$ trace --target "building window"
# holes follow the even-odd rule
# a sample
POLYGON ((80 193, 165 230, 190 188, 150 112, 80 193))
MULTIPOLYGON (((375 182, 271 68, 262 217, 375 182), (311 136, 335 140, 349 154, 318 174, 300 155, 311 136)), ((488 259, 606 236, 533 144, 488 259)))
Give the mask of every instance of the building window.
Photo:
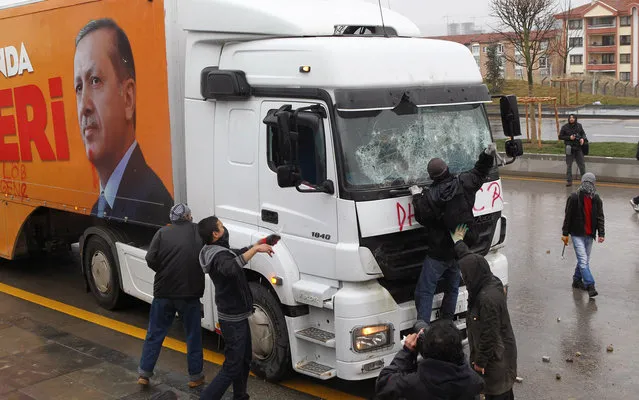
POLYGON ((630 64, 631 62, 631 54, 620 54, 620 64, 630 64))
POLYGON ((620 45, 631 45, 631 36, 629 35, 624 35, 620 36, 620 45))
POLYGON ((515 72, 515 76, 518 78, 523 78, 523 69, 516 69, 515 72))
POLYGON ((602 64, 615 64, 615 54, 603 54, 602 57, 602 64))
POLYGON ((589 27, 593 28, 604 27, 614 27, 615 25, 615 17, 595 17, 589 19, 589 27))
MULTIPOLYGON (((603 36, 601 45, 604 46, 614 46, 615 44, 615 37, 613 36, 603 36)), ((599 43, 593 43, 593 45, 599 45, 599 43)))
POLYGON ((625 26, 631 26, 631 16, 621 16, 620 19, 620 26, 624 27, 625 26))
POLYGON ((584 28, 583 27, 583 20, 579 19, 575 20, 569 20, 568 25, 569 29, 575 30, 584 28))
POLYGON ((630 81, 630 72, 620 72, 619 76, 619 80, 622 81, 630 81))
POLYGON ((503 44, 500 43, 496 45, 497 47, 497 54, 503 54, 504 52, 504 48, 503 44))
POLYGON ((545 57, 540 57, 538 62, 539 66, 540 69, 544 69, 548 67, 547 58, 545 57))
POLYGON ((569 47, 572 48, 583 47, 583 38, 581 37, 571 37, 573 38, 569 38, 569 47))
POLYGON ((573 65, 582 65, 583 63, 583 55, 571 55, 570 58, 570 64, 573 65))
POLYGON ((471 50, 473 55, 478 56, 479 56, 480 52, 480 45, 472 45, 472 46, 471 50))

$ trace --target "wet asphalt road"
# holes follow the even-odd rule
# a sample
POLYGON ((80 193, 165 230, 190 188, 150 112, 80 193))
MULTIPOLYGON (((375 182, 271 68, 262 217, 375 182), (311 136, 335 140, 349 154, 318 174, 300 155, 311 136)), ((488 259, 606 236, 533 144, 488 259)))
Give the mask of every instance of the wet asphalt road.
MULTIPOLYGON (((568 247, 562 260, 561 226, 565 201, 569 191, 562 183, 517 180, 504 178, 505 213, 508 217, 508 236, 504 251, 510 261, 509 308, 517 339, 519 356, 519 374, 525 381, 515 384, 516 398, 525 400, 542 399, 638 399, 639 379, 635 378, 639 348, 635 342, 639 335, 639 324, 636 320, 639 291, 639 259, 637 255, 639 232, 639 216, 630 207, 628 200, 639 193, 639 189, 599 186, 606 216, 606 243, 593 245, 592 269, 600 296, 590 301, 586 293, 571 289, 572 274, 575 264, 574 250, 568 247), (615 351, 609 354, 605 348, 611 343, 615 351), (542 362, 542 356, 550 356, 551 363, 542 362), (574 358, 574 363, 565 362, 566 358, 574 358), (582 357, 576 357, 575 352, 582 352, 582 357), (561 374, 561 380, 556 379, 556 373, 561 374)), ((140 327, 146 327, 148 312, 147 304, 138 304, 128 310, 114 313, 100 309, 84 289, 73 258, 48 262, 0 262, 0 281, 17 287, 140 327)), ((364 397, 372 396, 373 381, 350 383, 334 380, 321 384, 364 397)), ((306 397, 260 382, 260 394, 270 393, 279 398, 294 399, 306 397)), ((216 342, 213 335, 205 335, 207 348, 214 349, 216 342)), ((170 335, 183 340, 182 333, 176 328, 170 335)), ((137 349, 135 342, 128 348, 137 349)))

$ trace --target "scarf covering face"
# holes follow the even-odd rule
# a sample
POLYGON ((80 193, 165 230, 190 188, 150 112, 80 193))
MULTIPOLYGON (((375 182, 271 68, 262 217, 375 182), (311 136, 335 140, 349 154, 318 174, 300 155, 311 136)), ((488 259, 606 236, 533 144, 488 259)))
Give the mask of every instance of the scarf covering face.
POLYGON ((578 191, 582 192, 586 195, 593 197, 596 192, 596 185, 595 187, 596 178, 593 173, 587 173, 582 176, 581 184, 578 191))

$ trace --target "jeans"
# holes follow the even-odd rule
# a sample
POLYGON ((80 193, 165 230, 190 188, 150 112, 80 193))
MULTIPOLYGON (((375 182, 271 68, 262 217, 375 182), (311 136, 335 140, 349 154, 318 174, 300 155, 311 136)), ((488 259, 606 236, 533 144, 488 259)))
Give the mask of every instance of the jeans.
POLYGON ((572 170, 573 160, 576 161, 581 177, 586 173, 586 169, 584 155, 581 149, 573 148, 571 154, 567 154, 566 157, 567 171, 566 176, 567 182, 571 183, 573 179, 572 170))
POLYGON ((595 284, 595 282, 590 270, 590 255, 594 239, 591 237, 582 237, 572 236, 573 245, 577 259, 577 265, 573 276, 573 280, 583 280, 584 286, 588 287, 595 284))
POLYGON ((233 384, 233 399, 240 400, 250 399, 247 393, 248 379, 252 356, 252 351, 251 334, 248 319, 237 322, 232 322, 221 320, 219 322, 225 345, 224 354, 225 360, 219 373, 214 379, 206 388, 201 395, 200 400, 220 400, 230 385, 233 384))
POLYGON ((460 270, 457 260, 442 261, 431 258, 427 256, 424 262, 415 292, 415 300, 417 311, 417 319, 423 321, 429 326, 431 319, 433 298, 439 281, 442 280, 444 293, 440 314, 442 318, 452 319, 454 316, 458 297, 460 278, 460 270))
POLYGON ((186 335, 188 372, 192 382, 203 378, 203 352, 201 326, 201 304, 199 298, 181 299, 154 298, 151 306, 148 329, 138 370, 140 376, 147 378, 153 376, 154 368, 159 357, 163 342, 173 321, 177 311, 182 318, 186 335))

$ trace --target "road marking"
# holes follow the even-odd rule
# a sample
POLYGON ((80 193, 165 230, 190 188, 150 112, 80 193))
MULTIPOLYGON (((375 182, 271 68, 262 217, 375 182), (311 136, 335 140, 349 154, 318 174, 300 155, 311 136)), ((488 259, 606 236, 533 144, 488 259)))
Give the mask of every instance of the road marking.
MULTIPOLYGON (((558 183, 565 183, 565 180, 557 179, 545 178, 523 177, 505 175, 501 175, 502 179, 510 180, 529 181, 539 182, 558 183)), ((603 187, 622 188, 635 189, 639 188, 639 185, 635 184, 611 183, 599 182, 595 185, 603 187)))
MULTIPOLYGON (((11 296, 42 306, 106 328, 138 339, 145 340, 147 330, 103 316, 45 297, 8 285, 0 283, 0 291, 11 296)), ((299 379, 291 379, 277 384, 296 391, 329 400, 335 399, 344 400, 364 400, 363 398, 299 379)), ((187 350, 186 343, 167 336, 164 341, 163 347, 185 354, 187 350)), ((204 360, 220 366, 224 361, 224 356, 204 348, 204 360)))

